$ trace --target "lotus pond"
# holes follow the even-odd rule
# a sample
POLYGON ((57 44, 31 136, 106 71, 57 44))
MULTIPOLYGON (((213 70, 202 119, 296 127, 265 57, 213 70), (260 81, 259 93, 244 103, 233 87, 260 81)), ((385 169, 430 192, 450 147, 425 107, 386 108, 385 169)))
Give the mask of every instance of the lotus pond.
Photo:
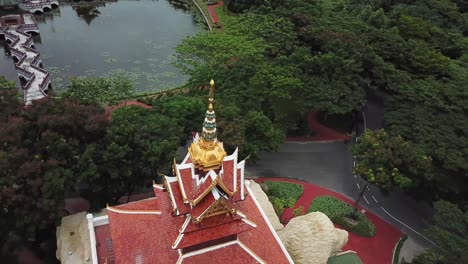
MULTIPOLYGON (((203 25, 198 23, 183 0, 142 0, 136 1, 117 1, 93 2, 61 2, 59 8, 43 15, 36 15, 39 27, 40 35, 34 37, 35 46, 41 53, 44 66, 52 74, 53 86, 56 91, 66 89, 70 77, 102 76, 119 74, 127 77, 132 81, 139 92, 145 92, 162 90, 178 86, 184 83, 188 78, 173 65, 174 60, 175 48, 185 37, 192 35, 203 29, 203 25)), ((4 42, 0 40, 0 45, 4 46, 4 53, 0 57, 0 74, 5 76, 9 79, 17 80, 15 69, 4 42)))

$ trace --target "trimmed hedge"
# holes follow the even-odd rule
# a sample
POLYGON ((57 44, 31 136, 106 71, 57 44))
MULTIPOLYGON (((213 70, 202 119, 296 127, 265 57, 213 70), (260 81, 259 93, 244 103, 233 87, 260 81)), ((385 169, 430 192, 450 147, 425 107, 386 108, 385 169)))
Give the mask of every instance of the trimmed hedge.
POLYGON ((345 202, 334 197, 330 196, 322 196, 314 199, 309 209, 309 213, 310 212, 320 211, 329 217, 334 223, 339 225, 343 227, 344 229, 361 236, 370 237, 375 236, 375 227, 371 221, 362 213, 358 211, 357 218, 357 224, 353 225, 344 219, 350 216, 353 211, 353 207, 345 202))
POLYGON ((404 243, 408 238, 408 237, 406 234, 399 240, 394 252, 393 260, 393 264, 398 264, 399 262, 399 257, 401 249, 404 243))
POLYGON ((275 210, 278 216, 281 216, 285 208, 289 208, 294 206, 299 198, 302 196, 304 190, 302 185, 294 183, 285 182, 281 182, 265 181, 264 183, 267 187, 265 191, 275 210))

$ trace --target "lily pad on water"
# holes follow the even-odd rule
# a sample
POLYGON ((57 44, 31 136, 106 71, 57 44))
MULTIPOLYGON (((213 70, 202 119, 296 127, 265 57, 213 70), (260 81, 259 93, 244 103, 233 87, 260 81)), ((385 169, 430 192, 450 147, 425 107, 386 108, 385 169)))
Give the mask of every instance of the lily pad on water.
POLYGON ((99 56, 108 57, 110 56, 110 52, 103 52, 99 54, 101 55, 99 56))
POLYGON ((107 63, 114 63, 118 61, 116 58, 109 58, 104 61, 107 63))

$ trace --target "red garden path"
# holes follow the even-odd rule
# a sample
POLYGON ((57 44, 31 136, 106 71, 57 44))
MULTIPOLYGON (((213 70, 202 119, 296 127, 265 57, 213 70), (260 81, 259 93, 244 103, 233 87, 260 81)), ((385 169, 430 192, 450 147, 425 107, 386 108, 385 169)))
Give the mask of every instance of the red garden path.
MULTIPOLYGON (((353 250, 357 252, 364 264, 388 264, 392 263, 393 253, 395 247, 402 235, 402 232, 398 229, 371 212, 367 211, 364 214, 372 221, 376 228, 376 235, 373 237, 362 237, 349 232, 349 238, 347 244, 343 247, 343 251, 348 250, 353 250)), ((305 182, 292 179, 280 178, 260 178, 255 180, 256 182, 273 181, 277 181, 290 182, 300 184, 304 187, 304 193, 298 200, 293 208, 286 209, 282 217, 283 220, 291 219, 293 216, 293 209, 303 205, 305 214, 315 197, 327 195, 336 197, 352 205, 355 202, 343 195, 327 189, 305 182)))
POLYGON ((216 13, 214 9, 215 7, 222 6, 224 4, 223 1, 221 1, 217 2, 217 3, 213 5, 209 5, 208 7, 208 11, 209 11, 211 17, 214 24, 217 24, 219 21, 218 15, 216 13))
POLYGON ((114 111, 122 107, 129 106, 138 106, 143 108, 148 109, 152 108, 152 106, 139 102, 135 101, 125 101, 113 106, 109 106, 105 108, 105 113, 107 118, 110 120, 113 111, 114 111))
POLYGON ((296 142, 315 141, 328 141, 345 140, 349 140, 353 139, 349 136, 336 131, 333 129, 326 126, 322 124, 318 121, 318 112, 310 112, 307 117, 307 122, 310 129, 315 133, 313 136, 295 137, 288 137, 287 140, 296 142))

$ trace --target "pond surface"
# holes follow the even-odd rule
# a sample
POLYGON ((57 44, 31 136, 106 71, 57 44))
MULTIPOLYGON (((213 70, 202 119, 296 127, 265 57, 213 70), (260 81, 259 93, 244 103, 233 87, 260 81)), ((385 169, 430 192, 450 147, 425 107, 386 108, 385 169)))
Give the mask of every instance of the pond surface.
MULTIPOLYGON (((85 2, 69 3, 61 2, 59 8, 43 15, 36 16, 39 25, 40 35, 34 38, 36 48, 41 52, 44 67, 52 74, 54 90, 59 91, 65 89, 71 76, 98 76, 119 74, 130 78, 139 92, 163 90, 181 85, 187 80, 187 76, 181 73, 173 64, 174 60, 175 48, 185 37, 195 34, 203 28, 196 23, 191 13, 180 5, 183 1, 165 0, 149 0, 131 1, 126 0, 115 2, 101 2, 101 6, 91 7, 85 2), (77 7, 86 3, 87 7, 77 7)), ((0 57, 0 74, 10 79, 18 80, 11 57, 3 53, 0 57)))

